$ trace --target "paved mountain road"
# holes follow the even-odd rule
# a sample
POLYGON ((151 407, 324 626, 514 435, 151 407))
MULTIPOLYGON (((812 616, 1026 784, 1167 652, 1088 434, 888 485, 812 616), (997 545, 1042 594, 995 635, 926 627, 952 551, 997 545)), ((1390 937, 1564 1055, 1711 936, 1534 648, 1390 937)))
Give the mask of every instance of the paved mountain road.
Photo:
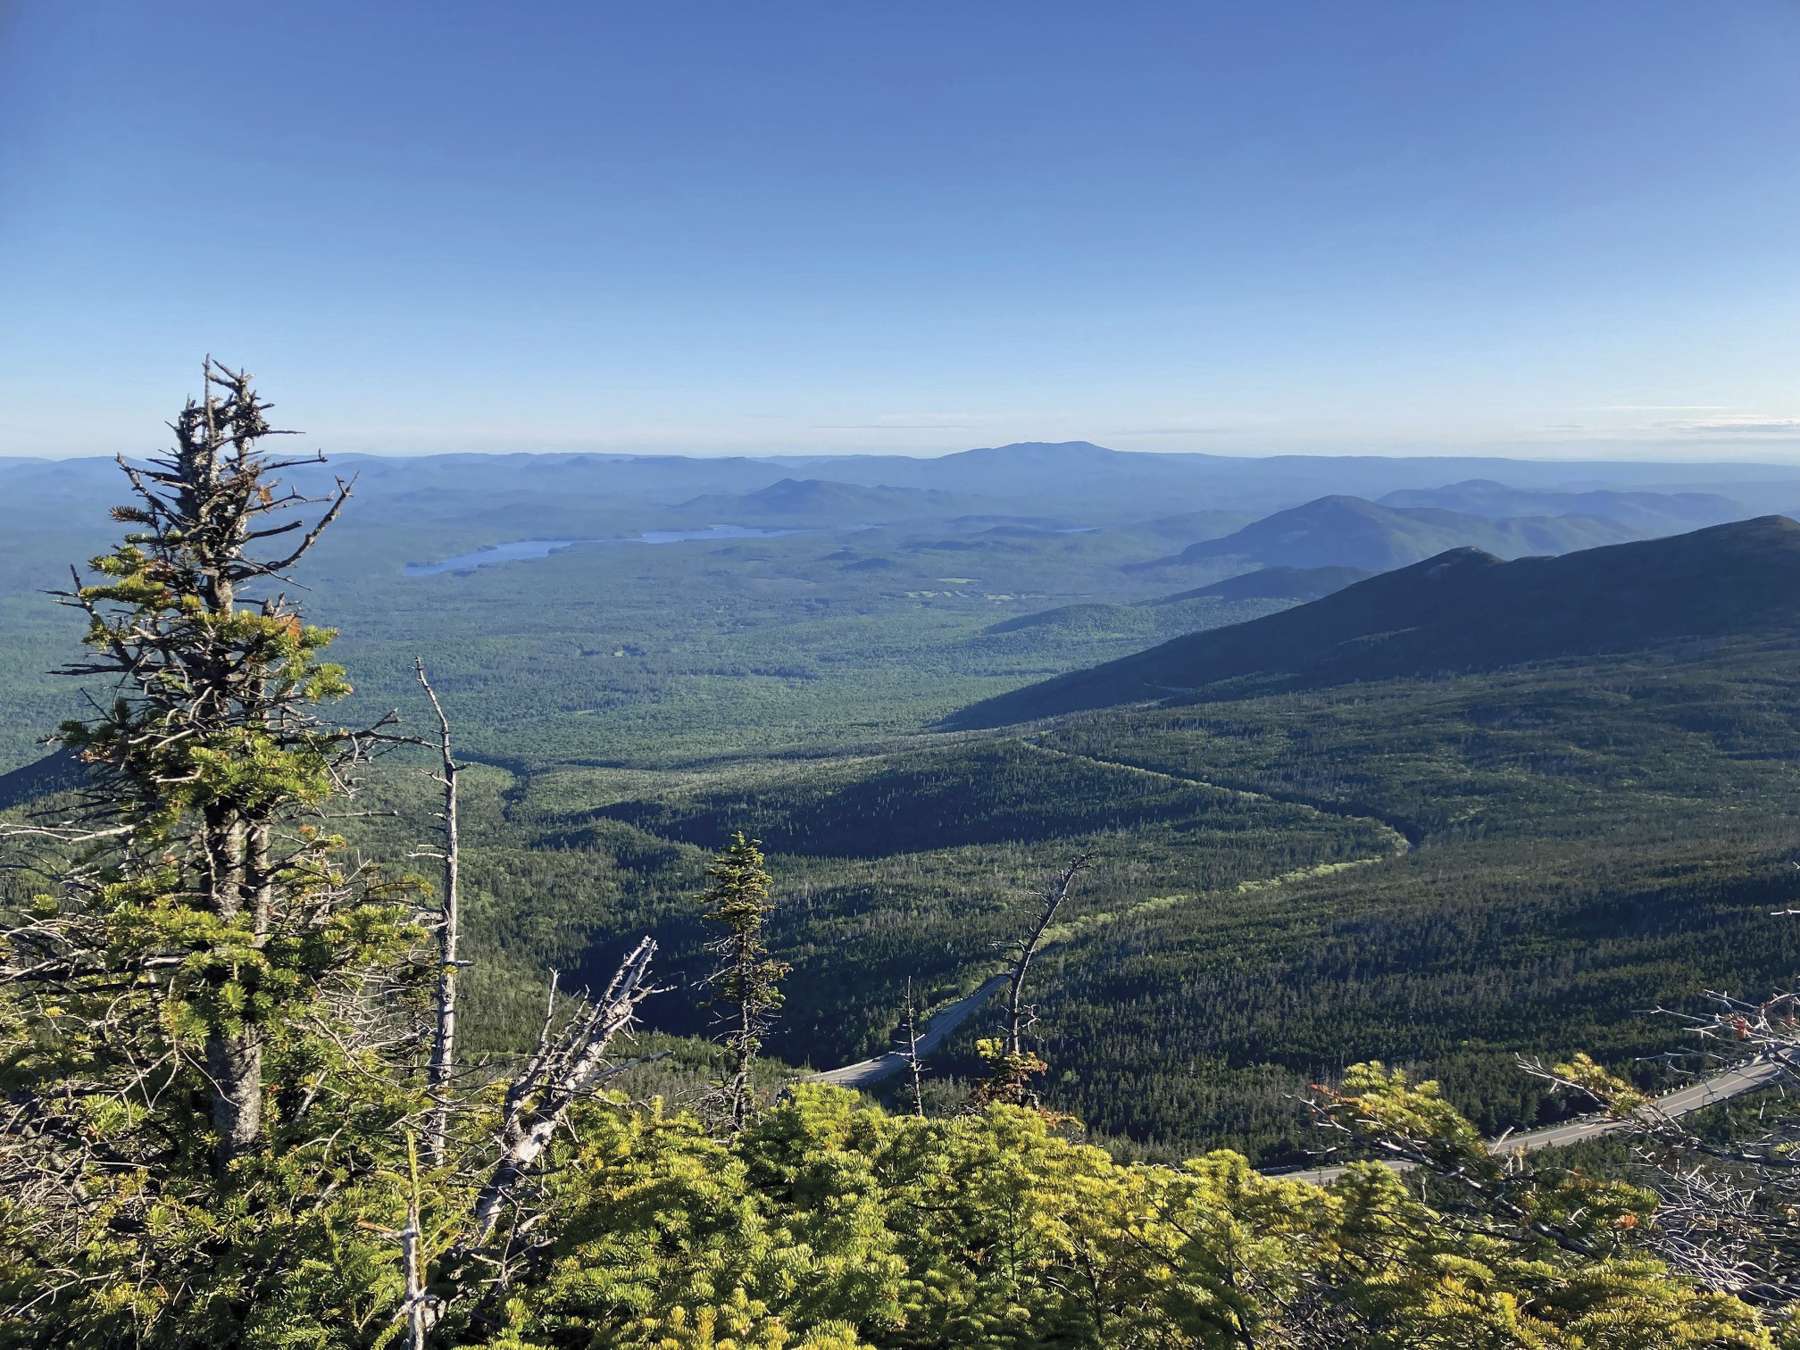
MULTIPOLYGON (((1661 1096, 1642 1110, 1676 1118, 1774 1083, 1790 1066, 1771 1061, 1760 1061, 1738 1069, 1727 1070, 1661 1096)), ((1603 1116, 1590 1116, 1527 1132, 1510 1135, 1487 1141, 1488 1151, 1501 1156, 1571 1145, 1626 1130, 1630 1120, 1603 1116)), ((1324 1184, 1343 1174, 1344 1165, 1270 1173, 1281 1178, 1324 1184)), ((1411 1163, 1391 1162, 1397 1170, 1409 1170, 1411 1163)))
MULTIPOLYGON (((921 1057, 934 1051, 1009 980, 1006 974, 992 976, 972 993, 948 1005, 931 1018, 917 1040, 921 1057)), ((905 1068, 906 1060, 900 1053, 891 1051, 879 1056, 807 1076, 804 1081, 828 1083, 855 1089, 868 1087, 900 1072, 905 1068)))
MULTIPOLYGON (((1789 1066, 1774 1061, 1760 1061, 1738 1069, 1727 1070, 1663 1095, 1645 1109, 1676 1118, 1774 1083, 1789 1066)), ((1602 1116, 1591 1116, 1488 1141, 1489 1150, 1497 1154, 1525 1153, 1580 1143, 1627 1129, 1629 1121, 1602 1116)), ((930 1019, 917 1044, 921 1055, 931 1054, 1008 982, 1006 974, 992 976, 975 991, 946 1006, 930 1019)), ((865 1089, 905 1070, 906 1059, 896 1051, 810 1075, 804 1081, 827 1083, 853 1089, 865 1089)), ((1323 1184, 1343 1174, 1346 1167, 1339 1166, 1276 1172, 1269 1175, 1323 1184)), ((1404 1171, 1412 1165, 1396 1161, 1388 1164, 1404 1171)))
MULTIPOLYGON (((1386 820, 1295 798, 1277 798, 1247 788, 1233 787, 1046 746, 1028 737, 1015 743, 1051 757, 1082 761, 1110 769, 1244 798, 1300 806, 1321 815, 1369 821, 1388 833, 1388 852, 1371 857, 1351 860, 1337 866, 1373 863, 1404 855, 1410 846, 1406 833, 1386 820)), ((972 993, 946 1006, 930 1019, 919 1038, 918 1051, 922 1056, 934 1051, 1008 981, 1006 974, 993 976, 972 993)), ((904 1070, 907 1061, 899 1052, 891 1051, 882 1055, 805 1076, 802 1081, 822 1082, 855 1089, 867 1088, 904 1070)), ((1272 880, 1285 880, 1301 874, 1293 873, 1272 880)))

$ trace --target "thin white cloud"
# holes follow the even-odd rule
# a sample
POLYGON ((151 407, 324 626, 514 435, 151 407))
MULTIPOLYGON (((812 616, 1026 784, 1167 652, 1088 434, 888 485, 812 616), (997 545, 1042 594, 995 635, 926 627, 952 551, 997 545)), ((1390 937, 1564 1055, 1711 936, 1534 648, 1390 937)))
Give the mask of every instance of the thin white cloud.
POLYGON ((816 431, 902 431, 925 430, 974 430, 970 424, 936 422, 923 423, 860 423, 838 424, 814 424, 808 429, 816 431))
POLYGON ((1211 435, 1234 434, 1244 428, 1216 425, 1169 425, 1121 430, 1111 433, 1114 437, 1162 436, 1189 435, 1211 435))
POLYGON ((968 413, 944 413, 914 412, 902 414, 883 414, 865 422, 826 424, 813 424, 809 429, 817 431, 866 431, 973 430, 979 425, 980 419, 968 413))
POLYGON ((1724 405, 1669 405, 1613 405, 1575 410, 1579 413, 1631 413, 1664 412, 1715 413, 1711 416, 1644 418, 1596 417, 1591 420, 1570 420, 1544 425, 1537 435, 1570 436, 1587 441, 1612 441, 1634 439, 1680 440, 1710 438, 1788 440, 1800 437, 1800 418, 1724 405))
POLYGON ((1732 412, 1732 405, 1669 404, 1615 404, 1603 405, 1576 410, 1584 412, 1732 412))
POLYGON ((1753 415, 1738 415, 1729 417, 1675 421, 1658 424, 1661 428, 1691 435, 1709 435, 1713 434, 1787 436, 1800 435, 1800 418, 1753 415))

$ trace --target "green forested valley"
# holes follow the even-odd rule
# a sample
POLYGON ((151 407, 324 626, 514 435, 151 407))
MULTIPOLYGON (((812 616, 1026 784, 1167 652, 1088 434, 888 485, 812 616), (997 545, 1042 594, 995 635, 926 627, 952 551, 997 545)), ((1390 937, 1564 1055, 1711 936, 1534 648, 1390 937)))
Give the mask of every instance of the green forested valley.
MULTIPOLYGON (((659 504, 697 485, 680 465, 664 488, 564 523, 590 465, 574 459, 532 536, 606 539, 482 556, 466 523, 492 514, 436 468, 372 461, 304 562, 306 622, 229 533, 218 543, 156 487, 109 527, 103 507, 124 488, 79 463, 19 478, 70 513, 41 513, 8 554, 7 842, 9 1135, 0 1289, 19 1318, 0 1344, 47 1344, 29 1309, 70 1311, 87 1345, 291 1344, 724 1345, 1774 1345, 1787 1306, 1747 1284, 1667 1265, 1658 1190, 1616 1146, 1582 1161, 1504 1168, 1479 1140, 1631 1104, 1717 1067, 1704 1041, 1709 993, 1765 1010, 1800 956, 1789 908, 1799 792, 1792 523, 1760 519, 1553 560, 1506 563, 1465 551, 1372 578, 1348 566, 1170 563, 1166 536, 1201 527, 1194 512, 1144 517, 1095 493, 1090 525, 1054 495, 1005 520, 956 496, 819 491, 783 478, 726 530, 729 493, 659 504), (974 1014, 861 1099, 807 1075, 885 1054, 952 1006, 974 1014), (432 695, 455 742, 457 873, 439 877, 445 779, 432 695), (72 607, 33 592, 54 553, 95 555, 72 607), (1420 1166, 1423 1190, 1375 1164, 1315 1172, 1359 1151, 1420 1166), (1023 949, 1032 961, 1016 1005, 992 993, 1023 949), (839 521, 854 510, 894 511, 900 523, 839 521), (455 1060, 441 1016, 455 988, 455 1060)), ((249 519, 288 505, 191 416, 164 474, 249 519)))

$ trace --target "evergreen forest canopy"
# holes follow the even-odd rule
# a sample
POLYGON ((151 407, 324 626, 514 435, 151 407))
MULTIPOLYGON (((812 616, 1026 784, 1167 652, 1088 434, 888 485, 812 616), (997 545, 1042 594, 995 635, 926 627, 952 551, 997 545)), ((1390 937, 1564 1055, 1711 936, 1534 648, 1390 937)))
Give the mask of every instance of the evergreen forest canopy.
MULTIPOLYGON (((1121 455, 1086 446, 976 450, 949 463, 560 461, 524 467, 582 493, 489 492, 476 535, 457 479, 482 465, 284 458, 248 376, 211 364, 165 455, 124 467, 111 527, 29 515, 5 561, 9 686, 0 1052, 0 1345, 966 1346, 1767 1346, 1798 1343, 1786 1118, 1736 1104, 1693 1121, 1646 1110, 1644 1093, 1731 1059, 1785 1065, 1795 1034, 1789 976, 1794 737, 1791 522, 1762 520, 1543 562, 1455 556, 1359 582, 1357 558, 1185 549, 1234 536, 1318 466, 1121 455), (794 1074, 888 1049, 897 1029, 1012 969, 1009 1024, 975 1018, 879 1101, 794 1074), (1626 1140, 1586 1154, 1496 1159, 1480 1135, 1589 1109, 1613 1113, 1626 1140), (405 566, 527 536, 571 543, 530 561, 406 575, 405 566), (64 543, 97 553, 62 598, 73 627, 25 592, 64 543), (634 543, 685 524, 779 527, 761 537, 634 543), (1026 686, 1043 677, 1110 695, 1052 707, 1026 686), (1331 1176, 1258 1172, 1326 1151, 1352 1161, 1331 1176), (60 750, 33 761, 27 746, 61 704, 60 750), (59 660, 63 690, 24 674, 59 660), (1149 487, 1167 514, 1133 514, 1149 487), (1656 611, 1623 608, 1650 584, 1656 611)), ((1514 489, 1570 542, 1714 523, 1745 471, 1695 485, 1670 466, 1616 466, 1618 490, 1565 489, 1534 465, 1514 489)), ((1316 470, 1371 492, 1426 491, 1431 463, 1355 461, 1316 470)), ((43 500, 91 502, 87 465, 0 469, 43 500)), ((1486 485, 1459 483, 1465 520, 1510 520, 1486 485)))

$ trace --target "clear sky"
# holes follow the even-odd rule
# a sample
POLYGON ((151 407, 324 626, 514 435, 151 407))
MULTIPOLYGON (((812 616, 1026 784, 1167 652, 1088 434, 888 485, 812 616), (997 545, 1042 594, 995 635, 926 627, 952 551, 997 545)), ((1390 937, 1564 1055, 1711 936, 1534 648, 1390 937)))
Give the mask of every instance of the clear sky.
POLYGON ((1011 440, 1087 438, 1124 449, 1800 457, 1800 4, 1794 0, 1430 3, 898 3, 254 3, 0 1, 0 454, 66 454, 148 449, 209 351, 256 371, 292 421, 335 450, 944 451, 1011 440))

